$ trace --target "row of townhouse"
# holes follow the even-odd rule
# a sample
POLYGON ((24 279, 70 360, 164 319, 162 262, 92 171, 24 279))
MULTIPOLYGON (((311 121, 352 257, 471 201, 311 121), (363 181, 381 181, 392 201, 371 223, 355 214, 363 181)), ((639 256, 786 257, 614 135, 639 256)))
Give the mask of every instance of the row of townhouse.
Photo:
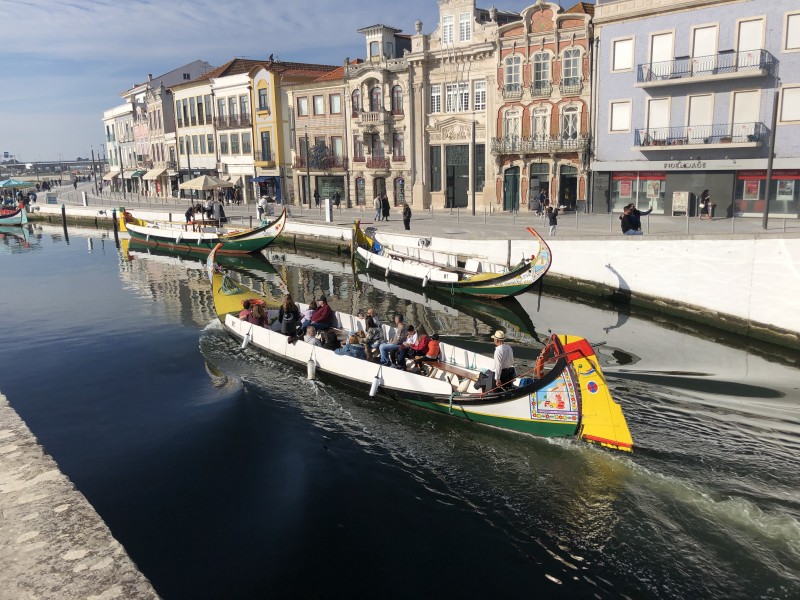
POLYGON ((375 196, 386 193, 396 206, 406 202, 423 209, 531 210, 541 191, 564 208, 615 213, 630 202, 659 214, 693 213, 695 195, 708 188, 717 206, 717 215, 760 215, 765 207, 767 171, 772 166, 771 213, 797 217, 800 195, 800 11, 795 0, 601 0, 596 5, 580 2, 566 10, 556 3, 539 0, 519 12, 477 8, 474 0, 440 0, 437 29, 426 35, 417 21, 414 35, 379 23, 359 30, 365 40, 365 59, 346 60, 339 66, 236 59, 216 69, 199 60, 123 93, 126 103, 104 114, 112 173, 125 187, 164 195, 176 189, 178 182, 208 172, 241 185, 246 202, 265 195, 288 202, 310 202, 315 192, 327 199, 338 193, 347 205, 370 205, 375 196))

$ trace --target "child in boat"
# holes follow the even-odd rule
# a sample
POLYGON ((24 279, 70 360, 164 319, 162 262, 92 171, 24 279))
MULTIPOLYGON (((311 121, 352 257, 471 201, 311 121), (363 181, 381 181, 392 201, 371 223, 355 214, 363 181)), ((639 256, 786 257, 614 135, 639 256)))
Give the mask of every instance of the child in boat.
POLYGON ((305 336, 303 340, 307 343, 314 346, 321 346, 321 342, 317 337, 317 333, 315 328, 313 326, 309 326, 306 330, 305 336))
POLYGON ((265 312, 263 307, 260 303, 252 302, 247 299, 242 302, 243 309, 239 314, 239 319, 243 320, 255 325, 262 326, 264 325, 265 312))
POLYGON ((416 339, 409 343, 408 342, 401 347, 397 355, 397 363, 396 367, 402 370, 406 369, 405 358, 413 358, 426 356, 430 339, 424 327, 420 326, 416 332, 416 339))
MULTIPOLYGON (((423 355, 418 361, 431 362, 438 361, 440 358, 440 342, 438 333, 434 333, 428 342, 427 349, 424 356, 423 355)), ((420 371, 424 374, 427 372, 427 369, 423 363, 424 362, 419 362, 420 371)))
POLYGON ((308 304, 307 310, 302 311, 302 316, 301 327, 304 329, 309 326, 311 322, 312 316, 317 307, 316 301, 313 298, 308 304))

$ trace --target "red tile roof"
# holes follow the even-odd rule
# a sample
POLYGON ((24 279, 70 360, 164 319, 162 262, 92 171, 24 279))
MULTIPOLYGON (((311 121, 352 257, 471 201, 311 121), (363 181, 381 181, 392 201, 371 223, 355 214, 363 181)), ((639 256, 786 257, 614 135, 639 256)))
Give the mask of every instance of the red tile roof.
POLYGON ((330 65, 326 65, 268 60, 258 60, 238 58, 234 58, 218 68, 208 71, 193 81, 198 81, 246 73, 259 66, 271 71, 292 75, 313 78, 336 69, 337 67, 330 65))
POLYGON ((564 12, 567 13, 572 13, 587 14, 593 17, 595 8, 594 4, 586 2, 579 2, 564 12))
MULTIPOLYGON (((333 81, 342 80, 344 76, 344 66, 340 66, 316 79, 313 81, 318 82, 333 81)), ((361 64, 365 61, 358 59, 351 60, 349 64, 361 64)))

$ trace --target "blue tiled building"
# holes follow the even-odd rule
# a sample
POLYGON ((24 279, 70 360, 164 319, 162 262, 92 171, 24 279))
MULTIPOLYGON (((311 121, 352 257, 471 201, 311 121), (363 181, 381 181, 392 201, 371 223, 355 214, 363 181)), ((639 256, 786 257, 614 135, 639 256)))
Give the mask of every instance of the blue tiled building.
POLYGON ((642 210, 653 207, 653 214, 695 214, 695 196, 708 189, 716 206, 716 217, 761 216, 766 196, 766 174, 771 141, 775 146, 770 208, 770 215, 798 218, 800 202, 800 2, 796 0, 597 0, 594 23, 595 38, 593 112, 594 146, 591 203, 593 212, 618 211, 632 201, 642 210), (773 112, 778 120, 773 131, 773 112))

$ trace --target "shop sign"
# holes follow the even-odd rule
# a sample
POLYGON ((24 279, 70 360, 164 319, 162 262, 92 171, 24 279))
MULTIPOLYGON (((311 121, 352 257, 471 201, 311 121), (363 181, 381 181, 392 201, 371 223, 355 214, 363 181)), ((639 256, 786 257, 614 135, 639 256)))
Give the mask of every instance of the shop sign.
POLYGON ((663 168, 666 170, 703 170, 707 169, 707 162, 698 160, 696 161, 667 161, 663 163, 663 168))

